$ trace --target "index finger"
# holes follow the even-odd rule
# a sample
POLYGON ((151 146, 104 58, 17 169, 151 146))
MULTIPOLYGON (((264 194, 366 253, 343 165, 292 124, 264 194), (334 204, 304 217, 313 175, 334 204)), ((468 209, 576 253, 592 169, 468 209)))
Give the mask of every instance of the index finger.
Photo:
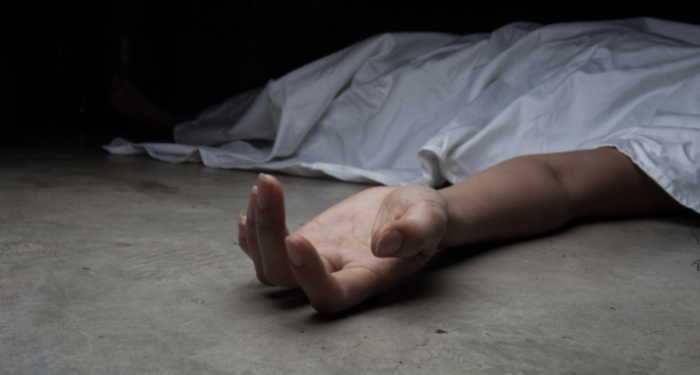
POLYGON ((274 177, 260 173, 258 180, 258 191, 255 217, 256 223, 255 227, 265 278, 275 285, 285 287, 296 287, 298 284, 292 273, 285 245, 285 238, 288 234, 285 215, 284 197, 281 185, 274 177))

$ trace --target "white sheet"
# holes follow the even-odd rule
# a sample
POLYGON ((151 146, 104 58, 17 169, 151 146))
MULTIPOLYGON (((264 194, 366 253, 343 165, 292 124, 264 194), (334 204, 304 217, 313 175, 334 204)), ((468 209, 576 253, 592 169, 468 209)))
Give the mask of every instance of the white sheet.
POLYGON ((174 133, 177 144, 133 144, 117 138, 104 148, 114 154, 147 153, 158 159, 173 162, 200 161, 211 167, 275 170, 303 176, 329 176, 348 181, 377 183, 394 186, 416 182, 438 187, 446 181, 455 183, 504 160, 521 155, 614 146, 629 157, 678 201, 700 213, 700 27, 648 18, 629 20, 545 25, 514 23, 490 33, 461 36, 435 33, 403 33, 378 35, 296 70, 258 90, 233 97, 221 105, 207 109, 195 121, 179 124, 174 133), (246 142, 251 139, 268 140, 268 144, 246 142))

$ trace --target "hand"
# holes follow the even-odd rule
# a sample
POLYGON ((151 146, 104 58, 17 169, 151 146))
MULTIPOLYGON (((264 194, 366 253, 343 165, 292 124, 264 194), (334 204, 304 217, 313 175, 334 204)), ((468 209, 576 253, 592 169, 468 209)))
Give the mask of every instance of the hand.
POLYGON ((305 291, 313 307, 319 312, 332 313, 349 308, 372 296, 389 290, 400 280, 421 268, 433 254, 445 231, 448 214, 447 204, 442 195, 429 187, 410 185, 398 188, 380 187, 370 188, 343 201, 325 211, 290 236, 286 227, 284 200, 281 184, 273 177, 261 174, 250 196, 247 216, 239 219, 239 245, 253 261, 258 279, 264 284, 286 287, 300 287, 305 291))

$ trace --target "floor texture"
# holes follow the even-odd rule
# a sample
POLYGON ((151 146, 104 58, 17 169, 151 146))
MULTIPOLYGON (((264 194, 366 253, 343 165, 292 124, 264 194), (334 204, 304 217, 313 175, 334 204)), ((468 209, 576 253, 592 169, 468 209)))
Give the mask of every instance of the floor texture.
MULTIPOLYGON (((197 164, 174 165, 140 157, 119 157, 99 153, 0 151, 0 374, 483 374, 700 374, 700 216, 663 217, 625 220, 576 222, 551 235, 519 241, 440 251, 426 268, 386 294, 338 316, 316 315, 301 292, 258 285, 251 263, 237 245, 235 224, 258 173, 205 168, 197 164)), ((286 191, 289 228, 294 230, 328 207, 368 186, 278 175, 286 191)))

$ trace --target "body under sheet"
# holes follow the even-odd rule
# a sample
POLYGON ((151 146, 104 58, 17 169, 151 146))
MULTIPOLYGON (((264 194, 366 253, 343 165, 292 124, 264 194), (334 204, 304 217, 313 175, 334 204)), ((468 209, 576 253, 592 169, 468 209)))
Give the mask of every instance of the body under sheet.
POLYGON ((612 146, 629 156, 634 162, 679 202, 700 213, 700 26, 643 18, 629 20, 542 25, 527 23, 510 24, 491 33, 460 36, 437 33, 402 33, 377 35, 296 70, 258 90, 241 94, 204 111, 196 120, 177 125, 174 133, 176 144, 153 143, 133 144, 118 138, 104 148, 114 154, 147 153, 158 159, 173 162, 200 161, 211 167, 275 170, 302 176, 329 176, 348 181, 377 183, 393 186, 412 183, 439 186, 447 182, 455 183, 507 159, 521 155, 567 151, 612 146))

